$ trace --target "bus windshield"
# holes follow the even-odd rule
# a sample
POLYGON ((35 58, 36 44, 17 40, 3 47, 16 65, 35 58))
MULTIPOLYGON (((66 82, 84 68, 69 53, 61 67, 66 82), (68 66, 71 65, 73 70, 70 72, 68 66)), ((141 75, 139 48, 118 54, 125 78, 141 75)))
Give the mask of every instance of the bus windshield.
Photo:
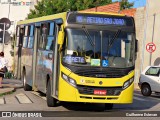
POLYGON ((83 66, 112 67, 120 68, 131 67, 134 65, 134 54, 135 56, 134 50, 134 46, 135 42, 134 37, 134 33, 127 32, 119 30, 115 31, 103 30, 104 31, 99 30, 85 29, 74 29, 68 28, 67 30, 66 28, 67 36, 66 41, 66 45, 63 57, 63 62, 67 63, 68 64, 83 66))

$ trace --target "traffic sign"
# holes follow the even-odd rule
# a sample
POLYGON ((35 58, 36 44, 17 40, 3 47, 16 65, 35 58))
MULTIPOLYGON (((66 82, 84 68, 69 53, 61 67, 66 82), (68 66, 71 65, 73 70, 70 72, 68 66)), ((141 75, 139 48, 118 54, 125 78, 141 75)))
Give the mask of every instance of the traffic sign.
POLYGON ((156 49, 156 45, 152 42, 151 42, 146 45, 146 49, 149 53, 153 53, 156 49))
POLYGON ((5 30, 8 30, 9 29, 11 25, 11 21, 7 18, 1 18, 0 21, 1 25, 0 23, 0 29, 2 29, 3 31, 4 27, 4 22, 5 24, 5 30))
POLYGON ((108 67, 108 60, 102 60, 102 66, 104 67, 108 67))

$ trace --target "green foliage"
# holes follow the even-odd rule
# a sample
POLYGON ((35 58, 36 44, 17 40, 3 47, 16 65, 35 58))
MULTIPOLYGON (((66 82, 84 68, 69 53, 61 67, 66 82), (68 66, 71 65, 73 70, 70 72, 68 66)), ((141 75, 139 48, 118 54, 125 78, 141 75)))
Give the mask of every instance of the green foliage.
MULTIPOLYGON (((30 10, 30 13, 28 15, 28 19, 39 17, 43 16, 48 15, 64 12, 69 11, 76 11, 83 10, 96 7, 99 6, 108 5, 106 4, 111 4, 112 2, 112 0, 40 0, 37 4, 36 6, 35 4, 35 8, 34 10, 30 10)), ((121 9, 126 9, 131 7, 135 4, 133 3, 129 3, 128 0, 121 0, 121 9)))
POLYGON ((128 0, 121 0, 121 10, 126 9, 128 9, 134 6, 134 2, 130 2, 132 3, 128 2, 128 0))
POLYGON ((91 8, 104 5, 112 3, 112 0, 42 0, 38 2, 37 5, 33 6, 36 8, 34 10, 30 10, 30 13, 28 15, 28 19, 39 17, 43 16, 48 15, 64 12, 69 11, 77 11, 91 8))

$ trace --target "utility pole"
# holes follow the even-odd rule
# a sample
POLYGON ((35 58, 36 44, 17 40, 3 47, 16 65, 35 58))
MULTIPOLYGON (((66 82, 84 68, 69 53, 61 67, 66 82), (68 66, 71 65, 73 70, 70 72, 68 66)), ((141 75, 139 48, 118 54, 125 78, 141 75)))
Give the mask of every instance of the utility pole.
MULTIPOLYGON (((154 37, 154 32, 155 24, 155 20, 156 14, 152 15, 154 16, 153 25, 152 40, 152 44, 153 43, 154 37)), ((150 53, 150 59, 149 63, 151 66, 152 60, 151 62, 152 58, 152 53, 150 53)))

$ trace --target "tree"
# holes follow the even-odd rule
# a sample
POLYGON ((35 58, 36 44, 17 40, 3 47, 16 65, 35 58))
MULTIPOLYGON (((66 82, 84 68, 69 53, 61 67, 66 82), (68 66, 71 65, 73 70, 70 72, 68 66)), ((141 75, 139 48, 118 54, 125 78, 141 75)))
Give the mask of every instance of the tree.
POLYGON ((121 0, 120 4, 121 2, 121 9, 120 7, 121 10, 126 9, 128 9, 134 6, 134 2, 128 2, 128 0, 121 0))
POLYGON ((36 8, 34 10, 30 10, 30 13, 28 15, 28 19, 39 17, 47 15, 55 14, 57 13, 69 11, 77 11, 91 8, 99 6, 108 4, 112 3, 112 0, 42 0, 38 2, 37 5, 33 6, 36 8))

